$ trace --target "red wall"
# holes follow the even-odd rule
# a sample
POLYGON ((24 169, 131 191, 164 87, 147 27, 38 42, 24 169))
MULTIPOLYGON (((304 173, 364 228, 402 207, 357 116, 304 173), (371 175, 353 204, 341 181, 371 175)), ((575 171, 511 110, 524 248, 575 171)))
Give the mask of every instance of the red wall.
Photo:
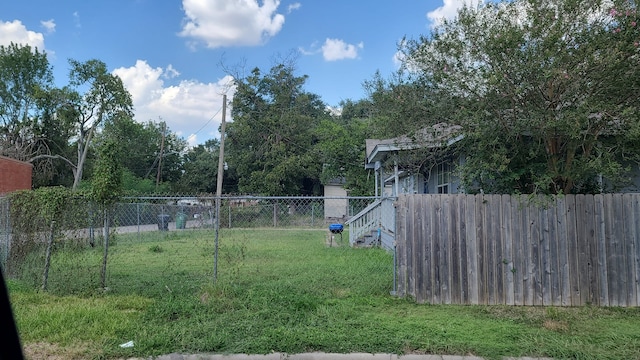
POLYGON ((31 189, 32 185, 32 165, 28 163, 6 157, 0 156, 0 194, 11 192, 17 190, 31 189))

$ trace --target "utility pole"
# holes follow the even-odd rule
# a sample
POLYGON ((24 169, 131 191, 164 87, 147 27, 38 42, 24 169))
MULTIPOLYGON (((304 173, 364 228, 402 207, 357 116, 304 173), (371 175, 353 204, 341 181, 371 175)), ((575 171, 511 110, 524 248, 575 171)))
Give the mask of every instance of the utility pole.
POLYGON ((218 163, 216 199, 216 207, 215 238, 214 265, 214 282, 217 281, 218 252, 220 220, 220 213, 222 190, 224 167, 224 151, 225 129, 226 107, 227 97, 225 93, 223 96, 222 114, 220 134, 219 155, 218 163))

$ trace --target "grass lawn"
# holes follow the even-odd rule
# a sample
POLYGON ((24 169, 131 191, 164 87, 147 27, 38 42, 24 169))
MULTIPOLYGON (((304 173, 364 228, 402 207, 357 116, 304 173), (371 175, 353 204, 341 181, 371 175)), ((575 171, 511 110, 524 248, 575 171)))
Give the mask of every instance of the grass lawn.
POLYGON ((44 292, 25 281, 9 280, 10 294, 24 347, 32 359, 56 356, 66 359, 115 359, 152 356, 170 353, 253 353, 322 351, 326 352, 415 353, 473 355, 497 359, 506 356, 542 356, 560 359, 640 359, 640 309, 583 307, 579 308, 482 306, 436 306, 419 304, 389 295, 393 285, 393 256, 381 249, 353 249, 347 246, 329 247, 325 245, 325 230, 227 230, 220 232, 217 281, 213 281, 215 245, 213 232, 187 231, 178 232, 118 235, 109 250, 106 292, 98 289, 102 248, 55 252, 53 259, 48 292, 44 292), (118 345, 134 341, 134 347, 123 348, 118 345))

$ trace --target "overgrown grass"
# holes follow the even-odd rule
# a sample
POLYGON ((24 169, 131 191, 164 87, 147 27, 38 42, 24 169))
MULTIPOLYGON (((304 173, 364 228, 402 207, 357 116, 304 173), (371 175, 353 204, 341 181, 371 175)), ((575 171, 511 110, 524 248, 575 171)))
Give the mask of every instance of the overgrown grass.
POLYGON ((57 265, 51 275, 51 289, 47 294, 15 281, 10 281, 10 291, 23 344, 34 353, 50 352, 68 359, 108 359, 152 356, 174 352, 189 353, 296 353, 314 351, 337 352, 468 354, 497 359, 506 356, 543 356, 561 359, 640 359, 640 310, 612 308, 542 308, 491 306, 436 306, 415 304, 412 300, 391 297, 393 277, 392 256, 383 250, 325 246, 325 231, 294 230, 223 230, 220 235, 217 282, 213 282, 214 244, 212 232, 191 231, 118 236, 109 253, 108 291, 100 291, 86 283, 97 282, 94 275, 78 274, 78 269, 94 269, 102 249, 92 249, 70 255, 64 252, 56 253, 51 263, 57 265), (121 348, 119 344, 134 340, 134 348, 121 348))

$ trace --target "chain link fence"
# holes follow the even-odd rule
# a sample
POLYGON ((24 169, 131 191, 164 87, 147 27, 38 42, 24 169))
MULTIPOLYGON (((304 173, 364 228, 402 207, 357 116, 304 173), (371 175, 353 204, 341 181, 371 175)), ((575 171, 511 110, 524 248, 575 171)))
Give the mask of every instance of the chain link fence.
MULTIPOLYGON (((224 228, 323 228, 330 223, 342 223, 364 209, 375 199, 367 197, 328 198, 324 197, 262 197, 246 196, 244 197, 221 197, 220 202, 220 212, 219 227, 224 228)), ((116 226, 120 232, 140 232, 156 230, 210 229, 216 226, 216 197, 137 197, 126 199, 115 207, 112 226, 116 226)))
MULTIPOLYGON (((377 200, 372 197, 271 197, 245 196, 217 198, 213 196, 150 196, 124 198, 121 202, 106 210, 83 199, 74 199, 68 203, 57 218, 50 222, 39 219, 26 219, 27 226, 11 226, 11 205, 8 198, 0 198, 0 258, 5 274, 30 286, 61 294, 80 294, 101 291, 101 276, 105 276, 103 265, 106 257, 106 286, 112 291, 169 291, 159 284, 173 279, 172 286, 197 287, 210 282, 220 264, 221 277, 237 276, 248 262, 245 258, 247 252, 272 252, 287 248, 291 241, 306 241, 310 247, 334 248, 344 256, 350 256, 349 228, 346 224, 342 232, 329 232, 330 224, 344 224, 377 200), (108 227, 104 226, 104 214, 108 214, 108 227), (255 239, 265 239, 258 246, 255 239), (256 250, 255 246, 269 247, 256 250), (218 204, 220 217, 216 218, 218 204), (163 281, 156 280, 160 273, 163 281), (134 268, 143 270, 130 272, 134 268)), ((371 257, 367 273, 378 273, 388 291, 392 291, 393 257, 388 251, 380 250, 388 254, 371 257)), ((304 262, 314 263, 315 251, 304 262)), ((384 218, 394 219, 394 213, 389 213, 384 218)))

